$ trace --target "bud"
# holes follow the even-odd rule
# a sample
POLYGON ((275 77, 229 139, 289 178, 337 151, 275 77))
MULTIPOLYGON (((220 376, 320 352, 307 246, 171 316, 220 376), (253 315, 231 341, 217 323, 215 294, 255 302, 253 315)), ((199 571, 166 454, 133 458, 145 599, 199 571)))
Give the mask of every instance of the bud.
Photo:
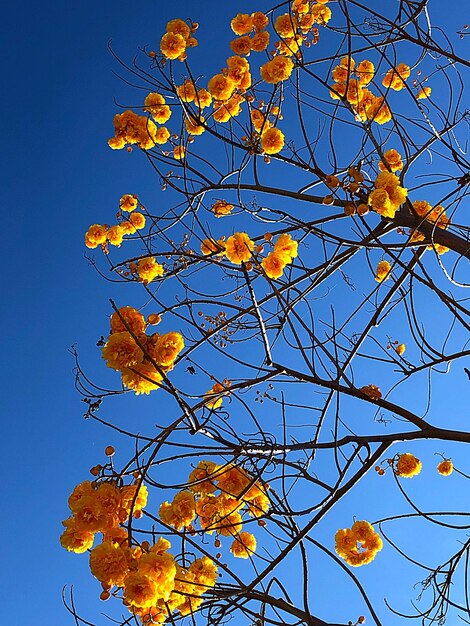
POLYGON ((115 454, 115 448, 112 446, 110 445, 105 448, 105 455, 111 457, 115 454))

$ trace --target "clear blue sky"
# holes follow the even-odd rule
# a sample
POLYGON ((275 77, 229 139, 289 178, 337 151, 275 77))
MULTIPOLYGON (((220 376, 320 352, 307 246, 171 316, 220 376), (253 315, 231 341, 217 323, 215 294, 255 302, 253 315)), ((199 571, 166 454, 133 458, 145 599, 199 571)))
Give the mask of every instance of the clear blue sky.
MULTIPOLYGON (((112 71, 119 69, 105 46, 111 38, 117 52, 130 57, 139 44, 156 47, 166 21, 174 17, 191 17, 201 22, 201 39, 223 47, 229 36, 226 20, 238 11, 264 9, 268 3, 240 2, 227 9, 222 2, 179 2, 177 15, 171 3, 143 1, 133 5, 122 0, 68 3, 56 1, 11 3, 4 9, 2 50, 3 68, 3 255, 4 259, 1 314, 3 334, 2 385, 1 411, 3 416, 2 457, 5 475, 1 487, 3 507, 2 526, 4 543, 3 594, 8 600, 1 619, 12 626, 23 624, 30 619, 37 625, 62 626, 72 622, 62 607, 60 591, 63 584, 76 582, 78 597, 85 601, 91 617, 104 607, 94 600, 98 586, 88 573, 85 559, 68 554, 59 546, 60 520, 67 516, 66 499, 72 486, 86 478, 89 467, 100 461, 110 435, 103 429, 81 419, 85 408, 73 386, 73 359, 66 349, 76 342, 89 365, 98 359, 94 343, 106 330, 107 298, 113 293, 87 264, 82 236, 88 225, 112 215, 121 194, 151 188, 153 179, 142 158, 111 152, 105 142, 112 133, 113 95, 119 100, 124 89, 112 71), (222 33, 208 31, 215 24, 223 24, 222 33)), ((450 16, 445 2, 434 2, 436 21, 445 16, 448 30, 460 29, 466 1, 453 2, 450 16)))

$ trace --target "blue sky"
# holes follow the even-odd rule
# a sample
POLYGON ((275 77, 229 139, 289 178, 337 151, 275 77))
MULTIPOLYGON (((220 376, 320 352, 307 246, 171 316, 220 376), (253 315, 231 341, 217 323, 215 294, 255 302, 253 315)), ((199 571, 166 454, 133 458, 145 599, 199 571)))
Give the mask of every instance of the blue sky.
MULTIPOLYGON (((69 623, 59 595, 62 585, 73 582, 91 617, 103 608, 95 599, 97 586, 87 572, 86 560, 66 553, 59 547, 60 520, 67 516, 66 499, 72 486, 87 477, 88 468, 102 460, 102 450, 109 441, 109 433, 90 421, 83 420, 84 407, 73 385, 73 360, 67 349, 77 342, 88 366, 97 367, 96 340, 107 331, 108 296, 119 293, 96 275, 86 262, 82 235, 90 223, 104 221, 115 212, 117 199, 124 193, 143 190, 156 196, 151 173, 140 154, 111 153, 105 142, 112 133, 112 118, 116 111, 113 98, 120 100, 125 90, 112 71, 119 69, 106 47, 110 39, 118 54, 130 57, 139 44, 156 47, 166 21, 174 17, 191 17, 201 22, 201 40, 222 51, 230 35, 226 21, 234 12, 266 8, 267 3, 240 2, 229 9, 212 0, 198 6, 188 0, 179 3, 177 16, 170 3, 144 1, 134 6, 120 0, 97 2, 88 0, 75 3, 54 2, 10 4, 4 16, 3 73, 4 194, 3 241, 4 261, 1 314, 3 333, 2 379, 4 383, 1 404, 4 428, 1 446, 6 475, 0 487, 5 508, 1 519, 6 550, 3 587, 8 589, 9 606, 2 612, 6 624, 24 624, 23 606, 29 606, 35 623, 59 626, 69 623), (219 32, 213 24, 225 25, 219 32)), ((436 21, 443 17, 449 32, 459 28, 466 1, 453 2, 450 16, 444 3, 434 2, 436 21)), ((432 459, 433 447, 422 443, 424 452, 432 459)))

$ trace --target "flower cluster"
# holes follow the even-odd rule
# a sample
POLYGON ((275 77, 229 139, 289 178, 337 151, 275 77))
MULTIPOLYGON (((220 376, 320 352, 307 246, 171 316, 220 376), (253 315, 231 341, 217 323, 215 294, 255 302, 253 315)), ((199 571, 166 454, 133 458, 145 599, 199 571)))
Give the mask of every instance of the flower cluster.
POLYGON ((335 547, 336 553, 350 565, 354 567, 362 566, 371 562, 382 548, 383 544, 381 537, 375 532, 373 527, 368 521, 355 521, 351 528, 339 529, 335 535, 335 547))
POLYGON ((111 332, 102 350, 102 356, 107 366, 121 372, 123 384, 128 388, 133 390, 138 394, 148 394, 152 390, 157 389, 165 374, 173 369, 174 363, 179 354, 184 347, 184 340, 180 333, 174 331, 164 334, 154 333, 150 335, 145 334, 146 322, 141 313, 131 307, 124 307, 113 313, 111 320, 111 332))
POLYGON ((394 174, 387 171, 382 171, 377 176, 374 183, 374 190, 369 194, 368 203, 372 209, 384 217, 393 219, 397 210, 406 199, 408 194, 408 190, 400 186, 400 179, 394 174))
POLYGON ((247 558, 255 551, 256 541, 253 535, 242 530, 243 526, 242 514, 244 507, 250 516, 257 519, 267 513, 270 504, 265 487, 259 480, 251 476, 241 468, 231 464, 219 466, 210 461, 201 461, 195 469, 189 474, 188 489, 178 492, 171 502, 165 502, 160 506, 159 515, 163 522, 179 530, 185 528, 193 531, 193 522, 198 518, 201 529, 208 534, 216 532, 217 536, 234 537, 231 550, 234 555, 241 558, 247 558))
POLYGON ((224 200, 216 200, 212 206, 212 211, 217 218, 224 216, 230 215, 234 207, 234 205, 224 200))
POLYGON ((113 149, 122 149, 128 144, 135 144, 143 150, 150 150, 157 142, 157 128, 153 121, 146 116, 140 116, 129 109, 120 114, 116 114, 114 118, 114 122, 115 135, 108 140, 108 145, 113 149))
POLYGON ((65 528, 60 539, 62 546, 69 551, 77 553, 83 553, 92 547, 97 533, 103 533, 103 541, 112 541, 112 537, 127 536, 119 525, 127 521, 132 510, 133 517, 140 517, 143 509, 147 503, 147 488, 143 485, 133 484, 119 487, 112 482, 105 481, 98 483, 87 480, 76 486, 68 500, 68 505, 73 515, 62 522, 65 528))
POLYGON ((319 39, 317 24, 326 26, 332 17, 332 13, 329 7, 325 6, 329 0, 324 0, 320 2, 310 2, 302 0, 294 0, 291 6, 291 12, 280 15, 276 18, 274 25, 275 30, 280 39, 275 43, 275 47, 280 54, 286 56, 301 56, 300 48, 308 39, 309 32, 313 35, 313 40, 316 44, 319 39))
POLYGON ((403 163, 401 155, 394 149, 389 149, 384 154, 384 161, 379 161, 379 168, 381 171, 385 171, 389 170, 393 173, 398 170, 403 170, 403 163))
POLYGON ((274 245, 273 251, 268 254, 266 258, 262 261, 261 265, 267 277, 273 279, 277 279, 282 276, 285 266, 291 263, 294 258, 297 257, 298 243, 297 241, 293 240, 290 234, 284 233, 279 236, 274 245))
MULTIPOLYGON (((413 208, 416 214, 425 221, 430 223, 441 229, 447 229, 450 221, 443 206, 439 205, 433 207, 426 201, 413 201, 413 208)), ((411 236, 410 240, 412 243, 419 242, 425 239, 425 237, 418 229, 410 232, 411 236)), ((449 250, 448 247, 435 243, 428 246, 428 249, 435 249, 438 254, 443 254, 449 250)))
POLYGON ((422 466, 422 462, 411 453, 404 453, 397 456, 394 468, 395 475, 406 478, 411 478, 417 475, 421 472, 422 466))
POLYGON ((145 217, 142 213, 135 211, 139 204, 137 195, 126 194, 120 198, 120 211, 129 213, 129 216, 123 216, 121 212, 122 221, 112 226, 96 224, 90 226, 85 235, 85 244, 88 248, 93 249, 101 245, 104 252, 107 253, 107 245, 110 244, 119 247, 122 243, 124 236, 135 233, 136 231, 144 228, 146 223, 145 217))
POLYGON ((160 42, 160 49, 165 58, 171 60, 178 60, 183 61, 187 58, 186 49, 192 47, 199 45, 193 34, 197 29, 197 25, 193 23, 190 27, 186 22, 179 18, 168 21, 166 28, 166 32, 163 36, 160 42))
POLYGON ((144 485, 134 484, 119 487, 112 481, 96 483, 85 481, 75 487, 69 499, 69 507, 74 515, 63 522, 65 529, 60 539, 62 546, 71 552, 80 553, 90 550, 90 569, 92 574, 102 585, 101 599, 107 600, 113 587, 121 588, 123 601, 133 615, 140 617, 143 624, 166 621, 176 609, 182 616, 195 612, 202 602, 204 592, 215 585, 217 578, 217 565, 208 557, 197 558, 186 568, 180 566, 168 550, 171 546, 169 541, 161 537, 152 545, 146 541, 137 546, 133 546, 127 531, 123 526, 131 514, 138 519, 142 514, 142 509, 147 505, 147 490, 144 485), (102 541, 92 549, 96 533, 102 533, 102 541))
POLYGON ((382 85, 387 88, 390 88, 396 91, 402 90, 405 86, 405 82, 410 75, 410 67, 404 63, 400 63, 394 68, 388 70, 384 77, 382 81, 382 85))
POLYGON ((265 30, 269 22, 268 16, 261 12, 256 12, 251 14, 238 14, 232 19, 231 24, 232 31, 239 37, 231 42, 230 46, 233 52, 238 55, 249 55, 251 51, 258 52, 262 52, 268 47, 270 39, 269 33, 265 30))

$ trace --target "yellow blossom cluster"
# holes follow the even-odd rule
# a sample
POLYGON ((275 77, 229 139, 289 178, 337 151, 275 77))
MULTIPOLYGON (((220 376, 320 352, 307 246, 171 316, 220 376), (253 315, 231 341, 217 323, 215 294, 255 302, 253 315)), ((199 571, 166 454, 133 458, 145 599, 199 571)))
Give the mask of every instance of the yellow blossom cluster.
POLYGON ((410 67, 404 63, 400 63, 394 68, 388 70, 384 77, 382 81, 382 85, 387 88, 390 88, 396 91, 402 90, 405 86, 405 82, 410 75, 410 67))
POLYGON ((146 540, 137 546, 133 546, 124 525, 131 514, 137 518, 142 516, 142 509, 146 506, 148 493, 145 485, 132 484, 119 487, 114 482, 106 481, 95 483, 85 481, 75 487, 68 502, 73 515, 63 522, 65 529, 60 538, 62 546, 69 551, 80 553, 90 550, 90 569, 93 576, 101 583, 103 590, 100 597, 104 600, 109 598, 112 587, 122 588, 123 601, 133 615, 140 617, 143 624, 165 621, 177 609, 182 616, 194 613, 203 601, 203 593, 215 585, 217 578, 217 565, 208 557, 197 558, 186 568, 181 567, 168 550, 171 546, 169 541, 161 537, 152 546, 146 540), (102 533, 102 541, 92 549, 96 533, 102 533))
POLYGON ((160 50, 166 59, 183 61, 187 58, 186 49, 192 47, 199 45, 193 34, 197 28, 194 24, 190 26, 182 19, 177 18, 169 21, 166 27, 166 32, 163 36, 160 42, 160 50))
MULTIPOLYGON (((204 394, 205 404, 208 408, 214 410, 218 408, 222 405, 223 401, 223 396, 227 390, 227 384, 223 384, 217 382, 204 394)), ((225 383, 228 381, 223 381, 225 383)))
POLYGON ((330 97, 337 100, 343 98, 352 106, 358 119, 364 122, 369 121, 375 121, 381 125, 391 120, 391 112, 384 98, 375 96, 367 87, 374 77, 375 71, 374 63, 366 59, 362 61, 356 66, 355 60, 349 56, 345 56, 340 61, 339 65, 332 70, 332 77, 335 82, 330 88, 330 97))
POLYGON ((146 116, 142 116, 138 115, 131 110, 127 110, 122 113, 115 115, 113 123, 114 123, 115 135, 108 140, 108 145, 113 149, 122 149, 128 144, 135 144, 140 148, 144 150, 150 150, 157 142, 157 128, 153 121, 146 116))
POLYGON ((390 170, 392 172, 403 169, 403 163, 401 155, 394 149, 389 149, 384 154, 384 161, 379 161, 379 170, 384 171, 390 170))
POLYGON ((111 541, 113 537, 121 536, 124 541, 127 535, 119 525, 127 521, 132 509, 133 517, 140 517, 143 509, 147 503, 147 488, 143 485, 133 484, 119 487, 111 481, 94 482, 84 481, 75 487, 67 502, 73 515, 62 522, 65 528, 60 539, 61 545, 70 552, 83 553, 92 547, 96 533, 102 533, 104 541, 111 541))
POLYGON ((438 464, 437 469, 438 473, 443 476, 448 476, 453 472, 454 468, 452 461, 449 459, 444 459, 438 464))
POLYGON ((218 200, 213 203, 212 207, 212 211, 217 218, 219 218, 223 216, 230 215, 234 207, 234 205, 224 200, 218 200))
POLYGON ((394 468, 395 475, 406 478, 411 478, 417 475, 421 472, 422 466, 422 462, 411 453, 406 453, 398 455, 394 468))
POLYGON ((335 535, 335 552, 350 565, 356 567, 368 564, 375 558, 377 552, 381 551, 383 544, 381 537, 374 530, 373 526, 368 521, 355 521, 351 528, 339 529, 335 535))
POLYGON ((292 263, 293 259, 297 257, 298 251, 298 242, 292 239, 291 235, 287 233, 284 233, 279 236, 274 245, 274 248, 261 263, 263 269, 267 277, 273 279, 277 279, 281 277, 287 264, 292 263))
POLYGON ((269 22, 268 16, 261 12, 256 12, 251 14, 238 14, 232 19, 231 24, 232 31, 240 37, 230 42, 230 46, 233 52, 238 55, 249 55, 251 51, 258 52, 262 52, 268 47, 270 39, 269 33, 265 30, 269 22))
POLYGON ((300 48, 307 40, 307 35, 312 32, 315 42, 318 41, 318 33, 317 24, 326 26, 332 16, 331 8, 325 6, 328 1, 313 2, 309 2, 294 0, 291 6, 291 12, 279 15, 276 19, 274 24, 274 28, 280 40, 275 43, 275 47, 280 54, 286 56, 301 56, 300 48))
POLYGON ((231 464, 220 466, 211 461, 200 461, 196 468, 189 474, 188 489, 176 494, 172 502, 165 502, 160 506, 159 515, 163 522, 179 530, 184 528, 193 529, 192 524, 197 518, 202 529, 209 534, 215 533, 219 535, 234 538, 231 548, 232 553, 239 558, 247 558, 256 550, 256 541, 253 535, 242 530, 243 526, 242 515, 244 508, 251 517, 258 519, 268 512, 270 503, 264 485, 241 468, 231 464))
POLYGON ((400 186, 400 180, 396 175, 388 171, 383 171, 378 174, 374 183, 374 190, 369 194, 368 203, 372 209, 384 217, 393 219, 397 210, 406 199, 408 194, 408 190, 400 186))
POLYGON ((145 319, 141 313, 131 307, 124 307, 113 313, 111 320, 111 332, 102 350, 102 356, 107 366, 121 373, 123 384, 128 388, 133 390, 138 394, 147 394, 151 391, 158 388, 164 374, 173 369, 174 363, 179 354, 184 347, 184 340, 180 333, 173 331, 163 334, 156 333, 149 335, 145 334, 146 324, 145 319))
MULTIPOLYGON (((447 229, 450 221, 443 206, 439 205, 433 207, 426 201, 413 201, 413 208, 416 214, 424 220, 432 224, 441 229, 447 229)), ((410 240, 412 243, 419 242, 425 239, 425 236, 418 229, 411 232, 411 236, 410 240)), ((428 249, 435 249, 438 254, 442 254, 448 251, 448 247, 438 244, 428 245, 428 249)))
POLYGON ((146 224, 146 217, 141 213, 135 211, 138 205, 138 200, 136 195, 125 194, 120 200, 120 210, 124 212, 130 213, 130 215, 123 218, 121 222, 112 226, 107 225, 95 224, 91 225, 85 234, 85 244, 88 248, 93 249, 101 245, 104 252, 108 252, 107 243, 119 247, 122 243, 124 236, 135 233, 136 231, 144 228, 146 224))

